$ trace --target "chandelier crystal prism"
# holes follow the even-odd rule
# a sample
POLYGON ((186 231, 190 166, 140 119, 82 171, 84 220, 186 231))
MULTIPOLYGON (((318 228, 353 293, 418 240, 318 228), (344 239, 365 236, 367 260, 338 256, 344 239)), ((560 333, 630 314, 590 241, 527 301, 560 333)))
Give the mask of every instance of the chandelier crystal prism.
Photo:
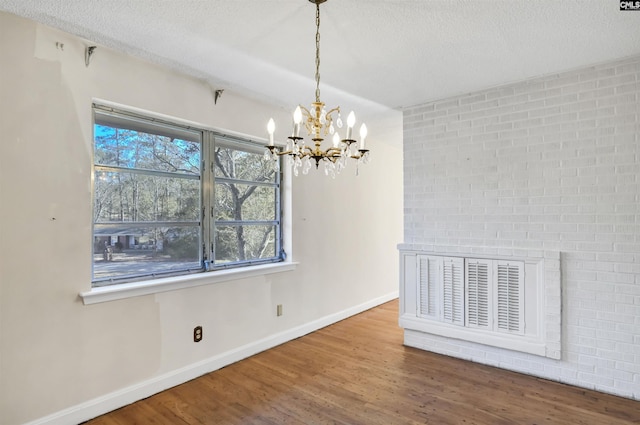
POLYGON ((321 162, 324 167, 325 174, 333 177, 346 167, 348 160, 355 160, 357 164, 362 163, 366 164, 369 160, 369 150, 365 148, 365 140, 367 136, 367 126, 363 123, 360 128, 360 143, 353 139, 353 130, 356 120, 354 112, 350 112, 347 118, 346 138, 341 139, 339 133, 343 126, 339 106, 327 111, 324 104, 320 99, 320 5, 328 0, 308 0, 316 6, 316 30, 315 45, 316 49, 315 66, 315 79, 316 85, 315 100, 308 109, 301 105, 297 106, 293 114, 293 131, 291 136, 287 137, 286 145, 282 150, 274 144, 275 123, 272 118, 268 121, 267 129, 269 136, 269 144, 265 147, 265 160, 273 160, 279 164, 279 156, 285 156, 285 161, 293 170, 294 175, 298 176, 300 171, 306 175, 314 164, 317 170, 321 162), (307 146, 300 132, 302 124, 313 142, 313 146, 307 146), (327 136, 331 136, 332 145, 322 150, 322 143, 327 136))

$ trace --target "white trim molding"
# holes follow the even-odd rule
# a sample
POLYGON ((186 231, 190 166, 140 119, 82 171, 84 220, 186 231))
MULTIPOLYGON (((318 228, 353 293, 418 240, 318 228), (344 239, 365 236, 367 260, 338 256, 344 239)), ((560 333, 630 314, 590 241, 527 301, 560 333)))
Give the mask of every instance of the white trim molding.
POLYGON ((398 290, 390 293, 335 313, 320 318, 313 321, 270 336, 167 373, 110 393, 74 406, 25 424, 26 425, 64 425, 83 422, 158 393, 256 354, 292 340, 350 317, 387 302, 398 298, 398 290))

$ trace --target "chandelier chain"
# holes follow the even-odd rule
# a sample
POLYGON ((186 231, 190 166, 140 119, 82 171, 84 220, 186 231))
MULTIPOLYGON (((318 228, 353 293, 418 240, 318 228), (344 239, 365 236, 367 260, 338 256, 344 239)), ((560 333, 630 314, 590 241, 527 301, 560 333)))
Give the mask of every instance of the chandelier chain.
POLYGON ((315 60, 316 64, 316 71, 315 75, 316 83, 316 90, 315 92, 316 102, 320 102, 320 90, 319 86, 320 82, 320 70, 319 72, 320 64, 320 7, 318 2, 316 5, 316 56, 315 60))

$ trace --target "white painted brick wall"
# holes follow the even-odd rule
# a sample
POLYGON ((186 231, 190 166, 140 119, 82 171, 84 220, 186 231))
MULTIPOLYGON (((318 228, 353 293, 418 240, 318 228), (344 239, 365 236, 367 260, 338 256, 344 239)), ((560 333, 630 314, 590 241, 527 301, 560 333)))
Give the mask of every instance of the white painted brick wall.
POLYGON ((640 56, 408 108, 404 112, 405 244, 423 245, 434 251, 505 252, 521 249, 537 254, 546 251, 560 251, 562 276, 562 360, 554 360, 406 330, 405 340, 425 349, 588 388, 640 400, 640 56))

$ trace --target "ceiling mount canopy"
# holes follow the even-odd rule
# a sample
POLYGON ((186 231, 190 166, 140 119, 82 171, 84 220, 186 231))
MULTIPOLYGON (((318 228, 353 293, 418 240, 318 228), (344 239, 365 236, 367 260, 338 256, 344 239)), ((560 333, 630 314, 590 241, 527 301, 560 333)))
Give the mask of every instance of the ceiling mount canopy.
POLYGON ((356 119, 353 111, 348 115, 347 122, 346 137, 342 140, 338 132, 343 126, 339 105, 327 111, 320 97, 320 5, 328 0, 308 0, 316 6, 315 67, 315 79, 316 85, 315 100, 309 109, 301 105, 297 106, 293 114, 293 134, 287 138, 286 146, 281 151, 274 143, 275 122, 270 118, 267 128, 269 135, 269 143, 266 147, 265 159, 279 162, 279 157, 284 155, 288 166, 292 167, 294 175, 298 176, 300 168, 303 174, 307 174, 314 162, 317 169, 322 161, 326 175, 334 176, 345 168, 348 159, 354 159, 358 163, 367 163, 369 159, 369 150, 365 149, 365 139, 367 135, 367 126, 363 123, 360 128, 360 142, 358 147, 356 139, 351 138, 356 119), (314 147, 305 145, 304 138, 300 136, 300 129, 302 123, 313 141, 314 147), (329 134, 332 138, 332 146, 322 150, 322 143, 329 134), (334 127, 334 114, 337 115, 334 127))

